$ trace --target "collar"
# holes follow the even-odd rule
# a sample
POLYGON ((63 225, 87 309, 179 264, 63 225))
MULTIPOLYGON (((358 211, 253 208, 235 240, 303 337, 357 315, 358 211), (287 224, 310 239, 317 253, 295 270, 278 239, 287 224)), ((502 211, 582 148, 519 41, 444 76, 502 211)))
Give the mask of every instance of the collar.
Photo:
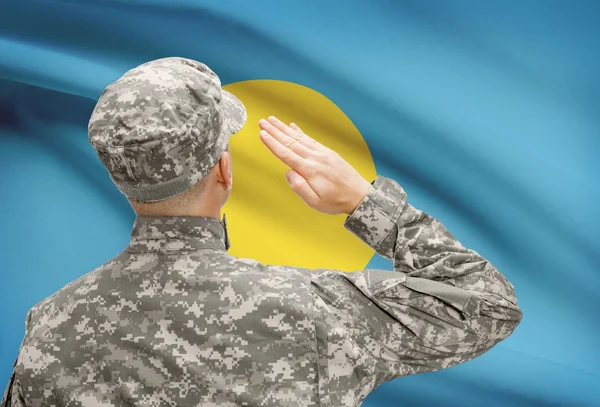
POLYGON ((225 213, 221 221, 214 217, 198 216, 136 216, 131 234, 131 239, 125 251, 130 252, 182 251, 187 250, 210 249, 227 251, 230 246, 225 213))

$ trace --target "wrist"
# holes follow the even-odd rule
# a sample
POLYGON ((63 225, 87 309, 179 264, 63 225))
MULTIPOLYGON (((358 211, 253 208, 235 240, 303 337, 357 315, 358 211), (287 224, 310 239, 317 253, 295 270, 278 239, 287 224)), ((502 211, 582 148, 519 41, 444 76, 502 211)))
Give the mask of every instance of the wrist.
POLYGON ((355 193, 351 194, 353 197, 350 202, 345 212, 349 216, 351 216, 362 202, 368 194, 372 187, 373 182, 370 183, 364 179, 364 183, 361 184, 359 188, 357 188, 355 193))

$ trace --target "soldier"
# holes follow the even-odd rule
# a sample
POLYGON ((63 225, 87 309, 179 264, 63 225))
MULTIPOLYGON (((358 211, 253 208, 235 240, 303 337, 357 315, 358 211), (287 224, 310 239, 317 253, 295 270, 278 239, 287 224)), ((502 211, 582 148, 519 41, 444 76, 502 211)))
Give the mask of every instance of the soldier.
POLYGON ((122 253, 32 307, 26 316, 26 333, 3 401, 9 406, 356 406, 381 383, 403 376, 446 368, 476 358, 510 335, 523 317, 511 283, 486 259, 464 246, 436 219, 408 204, 404 189, 394 180, 379 176, 370 184, 336 153, 314 140, 295 125, 288 125, 273 117, 259 121, 261 142, 291 169, 285 174, 292 189, 313 209, 329 214, 348 214, 344 227, 394 264, 394 272, 372 269, 351 272, 272 265, 230 255, 225 216, 220 213, 233 185, 228 139, 246 123, 246 110, 238 99, 222 89, 218 76, 203 63, 183 58, 165 58, 141 64, 104 89, 89 122, 89 139, 116 186, 128 199, 136 213, 129 243, 122 253))

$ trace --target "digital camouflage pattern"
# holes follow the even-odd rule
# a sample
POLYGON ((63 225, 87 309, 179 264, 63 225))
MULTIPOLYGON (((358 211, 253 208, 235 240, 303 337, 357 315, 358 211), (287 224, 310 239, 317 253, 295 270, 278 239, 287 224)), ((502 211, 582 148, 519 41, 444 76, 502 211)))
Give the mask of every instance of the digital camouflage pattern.
POLYGON ((244 106, 234 95, 222 89, 218 76, 206 65, 197 61, 178 57, 172 57, 150 61, 128 71, 119 79, 105 88, 94 109, 88 125, 88 138, 113 181, 122 193, 133 200, 151 202, 166 199, 183 193, 212 169, 225 149, 230 136, 240 130, 246 122, 247 114, 244 106))
POLYGON ((34 306, 26 317, 26 333, 7 392, 12 392, 9 406, 81 406, 356 406, 381 383, 403 376, 446 368, 479 356, 510 335, 522 318, 512 284, 485 258, 461 245, 439 221, 408 204, 402 187, 393 180, 379 175, 365 198, 343 225, 384 257, 394 260, 394 272, 372 269, 350 272, 262 264, 252 259, 235 257, 227 253, 224 224, 211 217, 136 217, 130 243, 118 256, 34 306))

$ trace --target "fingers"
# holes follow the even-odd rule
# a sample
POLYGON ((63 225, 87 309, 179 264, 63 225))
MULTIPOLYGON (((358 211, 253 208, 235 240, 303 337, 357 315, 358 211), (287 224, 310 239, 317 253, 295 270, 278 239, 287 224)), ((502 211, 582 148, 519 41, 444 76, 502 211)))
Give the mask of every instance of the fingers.
POLYGON ((286 178, 292 189, 295 193, 309 205, 315 205, 320 199, 317 193, 312 189, 307 181, 299 174, 292 170, 286 171, 286 178))
POLYGON ((292 123, 291 122, 290 127, 293 129, 305 135, 306 135, 301 128, 294 123, 292 123))
POLYGON ((294 123, 290 123, 290 128, 300 133, 304 136, 305 142, 304 144, 311 149, 315 150, 321 147, 325 147, 323 145, 309 136, 298 126, 294 123))
MULTIPOLYGON (((308 150, 315 150, 318 143, 303 132, 295 130, 280 120, 273 116, 269 116, 267 123, 273 126, 279 133, 280 137, 287 137, 296 140, 298 143, 298 147, 293 148, 296 152, 304 157, 306 157, 310 151, 308 150)), ((261 126, 263 128, 268 131, 270 130, 261 126)))
POLYGON ((271 121, 271 117, 268 122, 262 118, 259 122, 259 127, 267 132, 284 146, 289 148, 297 154, 305 158, 309 155, 310 151, 307 147, 302 145, 299 141, 299 138, 302 137, 299 133, 295 132, 293 137, 285 133, 281 130, 271 121))
POLYGON ((261 130, 259 134, 261 139, 268 149, 278 158, 285 164, 300 173, 304 167, 304 159, 288 147, 287 147, 280 142, 268 132, 265 130, 261 130))

